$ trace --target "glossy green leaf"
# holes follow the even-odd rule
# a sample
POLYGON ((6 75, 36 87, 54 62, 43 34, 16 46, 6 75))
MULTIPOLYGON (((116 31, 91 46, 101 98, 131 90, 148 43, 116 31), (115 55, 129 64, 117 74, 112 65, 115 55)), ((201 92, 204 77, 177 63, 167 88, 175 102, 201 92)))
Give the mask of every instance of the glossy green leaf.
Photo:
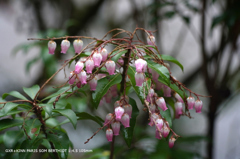
POLYGON ((77 115, 78 118, 79 116, 78 120, 92 120, 99 124, 100 126, 104 126, 103 125, 104 120, 97 116, 93 116, 85 112, 83 112, 75 114, 77 115))
POLYGON ((59 158, 63 159, 67 159, 68 155, 68 150, 71 143, 66 133, 62 133, 64 132, 58 130, 52 129, 48 135, 48 140, 53 143, 53 144, 56 150, 57 149, 66 149, 66 151, 65 152, 61 151, 63 152, 58 152, 59 158))
POLYGON ((117 62, 120 57, 124 54, 127 53, 127 50, 122 50, 124 51, 116 50, 118 51, 114 51, 111 55, 113 55, 112 60, 115 62, 117 62))
POLYGON ((179 66, 182 70, 183 72, 184 69, 181 63, 173 57, 169 55, 165 55, 163 54, 162 53, 161 58, 166 61, 172 62, 179 66))
POLYGON ((21 130, 19 131, 9 131, 5 132, 5 134, 3 136, 3 142, 7 149, 8 148, 14 148, 14 147, 17 143, 24 135, 23 131, 21 130))
POLYGON ((9 113, 10 111, 18 106, 18 104, 14 103, 6 103, 6 104, 3 109, 0 110, 0 114, 1 113, 5 115, 7 115, 8 111, 9 113))
POLYGON ((118 74, 107 76, 99 80, 98 81, 96 90, 92 95, 94 106, 97 109, 100 102, 100 101, 105 94, 106 94, 110 87, 121 82, 122 78, 121 74, 118 73, 118 74))
POLYGON ((75 113, 70 109, 53 109, 52 112, 56 112, 59 113, 64 116, 68 118, 76 130, 77 121, 77 117, 75 113))
POLYGON ((164 66, 154 62, 150 60, 146 60, 147 62, 148 67, 152 69, 153 70, 155 70, 162 78, 167 85, 171 84, 170 83, 170 75, 168 69, 164 66))
POLYGON ((2 130, 16 126, 22 125, 23 121, 14 119, 3 119, 1 120, 0 121, 0 131, 2 131, 2 130))
POLYGON ((39 144, 40 145, 43 141, 43 139, 41 138, 37 138, 33 140, 31 140, 27 139, 23 141, 21 145, 20 144, 20 149, 25 150, 25 152, 23 152, 19 153, 19 158, 24 159, 30 159, 31 156, 33 152, 27 151, 27 150, 38 151, 39 144))
POLYGON ((18 99, 27 100, 27 98, 18 92, 17 91, 13 91, 9 93, 5 93, 2 95, 2 99, 4 99, 8 96, 10 95, 11 96, 18 98, 18 99))
POLYGON ((0 117, 8 116, 17 114, 22 112, 26 110, 12 110, 10 111, 6 114, 2 114, 4 113, 0 112, 0 117))
POLYGON ((34 99, 37 93, 40 89, 41 88, 37 85, 35 85, 29 88, 27 88, 23 87, 24 92, 32 99, 34 99))
POLYGON ((125 141, 129 148, 130 146, 131 148, 132 139, 133 141, 134 132, 134 128, 136 123, 136 119, 139 113, 139 110, 136 103, 134 99, 130 98, 129 99, 129 103, 132 107, 132 115, 130 121, 130 127, 126 128, 122 127, 121 132, 122 130, 123 136, 125 141))
POLYGON ((41 126, 41 122, 37 119, 36 118, 34 119, 30 119, 25 121, 25 125, 24 126, 29 137, 33 140, 39 135, 40 130, 41 126))
POLYGON ((168 106, 167 105, 168 109, 164 111, 160 111, 161 116, 168 122, 170 127, 172 127, 172 119, 170 110, 168 106))
POLYGON ((43 108, 45 112, 47 112, 50 117, 52 114, 53 104, 39 104, 39 106, 41 106, 43 108))

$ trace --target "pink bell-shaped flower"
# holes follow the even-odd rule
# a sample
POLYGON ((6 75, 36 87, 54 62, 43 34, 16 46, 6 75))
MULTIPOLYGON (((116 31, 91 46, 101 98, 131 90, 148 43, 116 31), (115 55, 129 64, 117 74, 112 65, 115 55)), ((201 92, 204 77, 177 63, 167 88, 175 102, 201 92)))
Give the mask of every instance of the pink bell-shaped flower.
POLYGON ((73 72, 70 72, 69 81, 70 86, 71 85, 74 84, 75 80, 75 77, 73 72))
POLYGON ((116 120, 120 121, 124 112, 124 109, 121 107, 116 107, 115 110, 116 120))
POLYGON ((73 44, 75 52, 76 53, 80 54, 78 53, 80 53, 83 46, 83 41, 79 39, 75 39, 77 40, 74 40, 73 44))
POLYGON ((132 106, 129 104, 127 104, 123 106, 124 110, 124 112, 128 114, 131 119, 132 111, 132 106))
POLYGON ((196 113, 201 113, 201 111, 203 104, 201 100, 197 99, 195 103, 195 107, 196 113))
POLYGON ((106 131, 106 137, 109 142, 112 142, 113 137, 113 133, 112 129, 108 128, 106 131))
POLYGON ((165 85, 163 87, 164 97, 171 97, 171 88, 165 85))
POLYGON ((191 96, 187 98, 187 101, 188 109, 193 109, 195 102, 195 101, 194 97, 191 96))
POLYGON ((155 42, 155 37, 152 35, 148 37, 147 40, 148 45, 150 45, 154 46, 155 42))
POLYGON ((153 113, 150 118, 150 121, 148 125, 152 126, 156 123, 153 121, 156 121, 159 117, 160 116, 156 113, 153 113))
POLYGON ((87 79, 87 75, 85 71, 83 70, 82 70, 79 75, 79 80, 80 80, 82 85, 87 84, 86 79, 87 79))
POLYGON ((116 121, 114 122, 112 122, 111 126, 113 130, 113 132, 115 136, 119 135, 120 127, 120 122, 116 121))
POLYGON ((140 73, 136 72, 135 75, 136 86, 142 86, 142 84, 144 81, 145 80, 144 73, 140 73))
POLYGON ((102 61, 106 61, 108 56, 108 53, 106 49, 104 48, 102 49, 101 49, 100 53, 102 56, 102 61))
POLYGON ((160 139, 162 138, 161 132, 159 132, 156 128, 155 134, 155 138, 160 139))
POLYGON ((165 139, 168 135, 170 131, 168 127, 166 126, 164 126, 162 130, 162 134, 165 139))
POLYGON ((93 58, 94 64, 94 66, 98 66, 96 67, 100 66, 100 64, 102 60, 102 55, 97 51, 95 51, 92 58, 93 58))
POLYGON ((107 124, 111 124, 110 120, 111 121, 113 117, 113 115, 114 114, 110 113, 108 115, 107 113, 105 120, 104 125, 107 124))
POLYGON ((107 61, 105 65, 107 70, 108 70, 109 75, 113 75, 115 71, 115 66, 116 66, 114 61, 110 61, 112 60, 108 61, 107 61))
POLYGON ((92 71, 94 67, 94 60, 93 62, 92 58, 90 58, 86 61, 85 65, 86 63, 86 69, 87 73, 92 73, 92 71))
POLYGON ((149 107, 151 112, 154 113, 155 113, 156 109, 156 105, 152 104, 151 103, 149 107))
POLYGON ((174 95, 174 96, 176 99, 178 101, 182 103, 184 103, 183 100, 179 94, 175 92, 174 95))
POLYGON ((121 106, 121 102, 120 101, 116 101, 114 104, 114 108, 120 107, 121 106))
POLYGON ((97 86, 97 78, 95 76, 93 79, 89 81, 90 89, 91 91, 95 91, 97 86))
POLYGON ((177 101, 174 105, 175 108, 176 118, 179 118, 182 113, 183 115, 183 109, 182 111, 183 107, 183 106, 181 102, 177 101))
POLYGON ((78 61, 75 66, 75 73, 78 74, 81 72, 84 66, 84 64, 80 61, 78 61))
POLYGON ((160 131, 162 129, 163 125, 163 120, 159 118, 156 120, 156 128, 160 131))
POLYGON ((76 80, 76 86, 79 88, 81 88, 81 83, 77 78, 76 80))
POLYGON ((51 40, 51 41, 48 42, 49 55, 50 54, 54 54, 54 52, 56 48, 56 42, 51 40))
POLYGON ((166 103, 163 97, 159 97, 156 101, 156 104, 164 111, 168 109, 166 106, 166 103))
POLYGON ((126 113, 125 113, 122 115, 121 122, 125 128, 128 127, 130 127, 129 122, 130 124, 130 118, 128 114, 126 113))
POLYGON ((171 149, 174 145, 174 143, 176 139, 172 137, 169 139, 169 146, 171 149))
POLYGON ((137 59, 135 62, 136 71, 139 73, 145 72, 147 67, 147 62, 145 60, 141 59, 137 59))
POLYGON ((129 102, 129 97, 126 95, 122 95, 120 98, 121 103, 124 105, 124 104, 128 104, 129 102))
POLYGON ((66 39, 67 40, 63 40, 61 43, 61 53, 65 53, 64 54, 66 53, 70 46, 70 42, 66 39))
POLYGON ((156 81, 156 84, 155 89, 158 90, 162 90, 164 86, 164 84, 160 83, 162 82, 156 81))
POLYGON ((155 82, 159 81, 158 80, 159 75, 155 70, 151 69, 152 77, 155 82))

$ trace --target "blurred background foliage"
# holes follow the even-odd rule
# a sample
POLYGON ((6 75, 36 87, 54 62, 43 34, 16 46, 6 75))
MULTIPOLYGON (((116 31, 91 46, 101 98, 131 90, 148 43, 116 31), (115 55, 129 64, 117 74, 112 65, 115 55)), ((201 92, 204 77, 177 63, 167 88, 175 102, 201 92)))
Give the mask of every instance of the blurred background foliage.
MULTIPOLYGON (((93 0, 88 1, 66 0, 22 0, 20 4, 22 8, 27 13, 23 13, 17 21, 17 30, 21 32, 26 32, 29 34, 34 34, 36 38, 57 37, 67 35, 76 35, 99 36, 114 28, 123 28, 127 30, 133 30, 136 26, 145 28, 148 30, 157 30, 155 37, 158 45, 163 54, 169 54, 178 59, 179 51, 183 46, 183 42, 186 37, 186 30, 188 30, 194 38, 198 46, 197 51, 200 55, 199 63, 194 66, 188 73, 181 78, 183 83, 191 88, 193 83, 197 81, 204 81, 202 84, 205 89, 205 93, 212 97, 206 99, 204 106, 207 108, 205 113, 208 123, 208 128, 205 136, 185 136, 177 140, 176 145, 172 150, 168 148, 167 142, 160 140, 156 140, 152 134, 147 131, 147 114, 142 114, 138 119, 131 148, 128 148, 126 144, 120 141, 116 146, 115 152, 116 158, 150 158, 154 159, 177 158, 213 158, 214 128, 218 111, 219 114, 219 106, 226 100, 239 92, 240 86, 240 65, 233 62, 239 55, 240 13, 240 0, 159 0, 143 1, 131 0, 127 1, 93 0), (163 25, 174 18, 181 19, 181 25, 173 27, 181 28, 174 42, 171 41, 173 47, 167 52, 163 52, 164 48, 163 43, 165 39, 161 36, 165 31, 163 25), (198 148, 200 143, 204 141, 208 143, 204 148, 204 153, 200 152, 198 148), (211 36, 216 33, 218 37, 213 46, 211 36), (124 16, 120 16, 121 12, 124 12, 124 7, 130 8, 124 16), (211 14, 213 9, 217 11, 211 14)), ((20 51, 25 54, 30 53, 32 48, 38 48, 38 54, 26 63, 26 72, 30 71, 32 66, 40 60, 43 64, 39 69, 38 78, 32 83, 41 85, 45 81, 57 70, 60 61, 62 64, 65 57, 60 54, 48 55, 47 42, 43 41, 28 41, 15 47, 13 51, 14 55, 20 51)), ((66 99, 61 99, 66 103, 81 103, 82 107, 76 107, 77 111, 81 112, 86 111, 94 115, 105 114, 111 109, 107 108, 100 113, 94 110, 90 99, 81 98, 85 96, 81 95, 70 100, 66 99)), ((71 154, 69 158, 79 157, 95 159, 96 158, 108 158, 109 154, 109 142, 94 149, 92 153, 78 154, 71 154)), ((41 99, 54 90, 50 85, 41 95, 41 99)), ((1 0, 0 6, 5 6, 12 5, 13 1, 1 0)), ((52 85, 60 84, 61 82, 55 79, 52 85)), ((188 55, 184 55, 187 61, 192 59, 188 55)), ((140 34, 141 39, 146 39, 145 34, 140 34)), ((1 143, 5 143, 3 136, 0 137, 1 143)), ((56 41, 58 46, 60 46, 60 41, 56 41)), ((21 140, 11 143, 14 145, 21 140)))

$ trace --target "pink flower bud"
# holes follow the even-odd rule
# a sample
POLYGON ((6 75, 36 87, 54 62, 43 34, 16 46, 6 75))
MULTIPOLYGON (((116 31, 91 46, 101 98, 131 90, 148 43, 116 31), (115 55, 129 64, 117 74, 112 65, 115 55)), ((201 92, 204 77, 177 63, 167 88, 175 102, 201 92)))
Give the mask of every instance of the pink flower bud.
POLYGON ((118 67, 121 67, 121 65, 123 65, 124 64, 124 60, 122 58, 119 58, 117 62, 117 65, 118 67), (120 63, 118 64, 118 63, 120 63), (120 64, 120 65, 119 65, 120 64))
POLYGON ((163 86, 164 96, 167 97, 171 97, 171 88, 165 85, 163 86))
POLYGON ((111 121, 113 117, 113 115, 114 114, 110 113, 108 115, 107 113, 105 120, 104 125, 107 124, 111 124, 110 120, 111 121))
POLYGON ((168 127, 164 126, 162 130, 163 134, 162 132, 164 138, 166 138, 168 135, 170 131, 168 127))
POLYGON ((145 72, 147 67, 147 62, 146 61, 141 59, 137 59, 135 62, 136 71, 139 73, 145 72))
POLYGON ((87 75, 85 71, 83 70, 82 70, 79 75, 79 80, 80 80, 82 85, 87 84, 86 79, 87 79, 87 75))
POLYGON ((77 79, 76 86, 79 88, 81 88, 81 82, 78 80, 77 79))
POLYGON ((147 40, 148 45, 150 45, 154 46, 155 42, 155 37, 152 35, 148 37, 147 40))
POLYGON ((191 96, 187 98, 187 101, 188 109, 193 109, 195 102, 195 101, 194 97, 191 96))
POLYGON ((48 42, 49 55, 50 54, 54 54, 54 52, 56 48, 56 42, 51 40, 51 41, 48 42))
POLYGON ((136 86, 142 86, 143 81, 144 83, 145 78, 143 73, 140 73, 136 72, 135 75, 136 86))
POLYGON ((79 39, 75 39, 77 40, 74 40, 73 44, 75 52, 76 53, 78 53, 78 55, 81 51, 83 45, 83 41, 79 39))
POLYGON ((182 103, 178 101, 174 104, 175 108, 176 118, 179 118, 182 113, 183 115, 183 110, 182 112, 183 107, 182 103))
POLYGON ((150 121, 148 125, 152 126, 156 123, 153 121, 156 121, 159 117, 160 116, 156 113, 153 113, 150 118, 150 121))
POLYGON ((126 113, 124 113, 121 119, 121 122, 125 128, 127 127, 131 127, 129 126, 130 120, 130 118, 128 114, 126 113))
POLYGON ((116 101, 114 104, 114 108, 120 107, 121 106, 121 102, 120 101, 116 101))
POLYGON ((174 145, 174 143, 176 139, 172 137, 169 139, 169 146, 171 149, 174 145))
POLYGON ((108 70, 109 75, 113 75, 115 71, 115 62, 110 60, 108 61, 107 61, 105 65, 106 65, 106 69, 108 70))
POLYGON ((178 101, 182 103, 184 103, 183 100, 179 94, 175 92, 174 95, 174 96, 176 99, 178 101))
POLYGON ((97 78, 95 76, 93 79, 89 81, 90 86, 90 90, 95 91, 97 86, 97 78))
POLYGON ((74 84, 75 80, 75 77, 73 72, 70 72, 69 81, 70 86, 71 85, 74 84))
POLYGON ((155 82, 159 81, 158 80, 159 74, 154 70, 152 70, 152 77, 155 82))
POLYGON ((156 81, 156 88, 155 86, 156 90, 160 90, 163 89, 164 85, 165 84, 160 83, 162 82, 156 81))
POLYGON ((156 128, 155 134, 155 138, 160 139, 162 138, 161 132, 159 132, 156 128))
POLYGON ((115 136, 119 135, 120 127, 120 122, 116 121, 114 122, 112 122, 111 127, 112 125, 113 132, 115 136))
POLYGON ((96 67, 100 66, 100 64, 102 60, 102 55, 97 51, 95 51, 92 58, 93 58, 94 64, 94 66, 98 66, 96 67))
POLYGON ((65 53, 64 54, 66 53, 70 46, 70 42, 66 39, 67 40, 63 40, 61 43, 61 53, 65 53))
POLYGON ((112 129, 108 128, 106 131, 106 137, 109 142, 111 142, 113 138, 113 133, 112 129))
POLYGON ((149 95, 151 97, 153 97, 154 93, 155 93, 153 88, 150 88, 148 96, 149 95))
POLYGON ((78 61, 75 66, 75 73, 78 74, 81 72, 84 66, 84 64, 82 62, 78 61))
POLYGON ((156 101, 156 104, 164 111, 168 109, 166 106, 166 105, 165 101, 163 97, 159 97, 156 101))
POLYGON ((161 130, 163 126, 163 120, 159 118, 156 120, 156 127, 159 129, 157 130, 161 130))
POLYGON ((94 60, 93 62, 92 58, 91 58, 87 60, 85 64, 86 64, 86 69, 87 73, 92 73, 92 71, 94 67, 94 60))
POLYGON ((120 121, 122 116, 124 112, 124 109, 121 107, 116 107, 115 110, 116 120, 120 121))
POLYGON ((132 111, 132 106, 129 104, 127 104, 123 106, 124 110, 124 112, 128 114, 131 119, 132 111))
POLYGON ((104 47, 103 50, 102 48, 100 53, 102 56, 102 61, 106 61, 108 56, 108 53, 106 49, 104 47))
POLYGON ((196 113, 201 113, 201 111, 203 104, 201 100, 197 99, 195 103, 195 107, 196 113))

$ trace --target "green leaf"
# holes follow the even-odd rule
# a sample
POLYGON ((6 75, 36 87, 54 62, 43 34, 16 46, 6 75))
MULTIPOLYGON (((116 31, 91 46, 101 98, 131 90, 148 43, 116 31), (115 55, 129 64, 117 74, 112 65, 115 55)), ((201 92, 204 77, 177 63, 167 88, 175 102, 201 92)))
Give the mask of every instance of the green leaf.
POLYGON ((121 82, 122 78, 121 74, 117 73, 119 74, 111 75, 112 76, 107 76, 99 80, 97 86, 96 91, 92 94, 94 106, 97 110, 100 101, 105 94, 106 94, 110 87, 121 82))
POLYGON ((164 66, 154 62, 150 60, 146 60, 147 62, 148 67, 151 68, 151 69, 156 71, 161 77, 168 86, 170 83, 170 75, 168 69, 164 66))
POLYGON ((11 96, 15 97, 19 99, 25 100, 29 100, 28 99, 18 92, 17 91, 13 91, 9 93, 5 93, 2 95, 2 99, 4 99, 8 96, 10 95, 11 96))
POLYGON ((37 138, 34 140, 30 140, 28 139, 24 140, 20 146, 20 149, 25 150, 25 152, 23 152, 19 153, 19 158, 24 159, 30 159, 31 156, 33 152, 27 151, 27 150, 31 149, 30 150, 36 151, 41 143, 43 142, 43 139, 41 138, 37 138))
POLYGON ((136 119, 139 113, 139 111, 136 103, 134 99, 130 98, 129 99, 129 103, 132 107, 132 115, 130 121, 130 127, 121 129, 125 141, 129 148, 130 147, 131 147, 132 140, 134 135, 133 136, 134 130, 134 128, 136 123, 136 119))
POLYGON ((179 66, 182 70, 183 72, 184 69, 181 63, 173 57, 169 55, 166 55, 162 54, 161 57, 163 60, 172 62, 179 66))
POLYGON ((53 104, 39 104, 39 106, 41 106, 43 108, 45 112, 47 112, 50 117, 52 114, 53 104))
POLYGON ((37 93, 40 89, 41 88, 37 85, 35 85, 29 88, 27 88, 23 87, 24 92, 32 99, 34 99, 37 93))
POLYGON ((3 109, 0 110, 0 112, 4 114, 5 115, 7 115, 8 111, 9 113, 10 111, 18 106, 18 104, 14 103, 6 103, 6 104, 3 109))
POLYGON ((110 55, 114 55, 112 58, 113 61, 116 62, 117 62, 120 57, 124 54, 127 53, 127 50, 122 50, 124 51, 118 50, 116 51, 115 51, 110 55))
POLYGON ((0 117, 8 116, 20 113, 26 110, 12 110, 10 111, 6 114, 2 114, 4 113, 0 112, 0 117))
POLYGON ((61 151, 63 152, 58 152, 59 157, 62 159, 67 159, 68 155, 68 150, 71 143, 66 133, 62 133, 64 132, 58 130, 52 129, 50 133, 48 133, 48 140, 53 143, 53 144, 56 150, 57 149, 66 149, 66 151, 65 152, 61 151))
POLYGON ((158 81, 164 84, 169 86, 169 87, 180 95, 182 99, 184 99, 188 97, 186 93, 184 93, 186 92, 180 89, 179 88, 176 84, 170 82, 170 85, 167 84, 164 79, 160 76, 159 75, 158 81))
POLYGON ((76 130, 77 119, 77 116, 76 115, 71 109, 54 109, 51 111, 59 113, 64 116, 68 118, 76 130))
POLYGON ((167 105, 168 109, 164 111, 160 111, 161 116, 168 122, 170 127, 172 127, 172 122, 171 113, 169 108, 167 105))
POLYGON ((23 121, 14 119, 3 119, 1 120, 0 121, 0 131, 2 131, 2 130, 16 126, 22 125, 23 121))
POLYGON ((3 140, 4 144, 6 147, 7 148, 14 148, 14 147, 17 143, 24 135, 23 131, 21 130, 19 131, 9 131, 5 132, 5 134, 3 136, 3 140))
POLYGON ((33 140, 39 135, 40 130, 41 126, 41 122, 37 119, 30 119, 26 121, 25 120, 25 124, 24 126, 29 137, 33 140))
POLYGON ((172 16, 174 16, 176 12, 172 11, 168 11, 164 13, 163 16, 163 17, 169 19, 174 17, 172 16))
POLYGON ((93 116, 85 112, 83 112, 75 114, 77 115, 78 118, 79 116, 78 120, 92 120, 99 124, 101 126, 103 126, 104 119, 103 121, 100 117, 96 116, 93 116))

